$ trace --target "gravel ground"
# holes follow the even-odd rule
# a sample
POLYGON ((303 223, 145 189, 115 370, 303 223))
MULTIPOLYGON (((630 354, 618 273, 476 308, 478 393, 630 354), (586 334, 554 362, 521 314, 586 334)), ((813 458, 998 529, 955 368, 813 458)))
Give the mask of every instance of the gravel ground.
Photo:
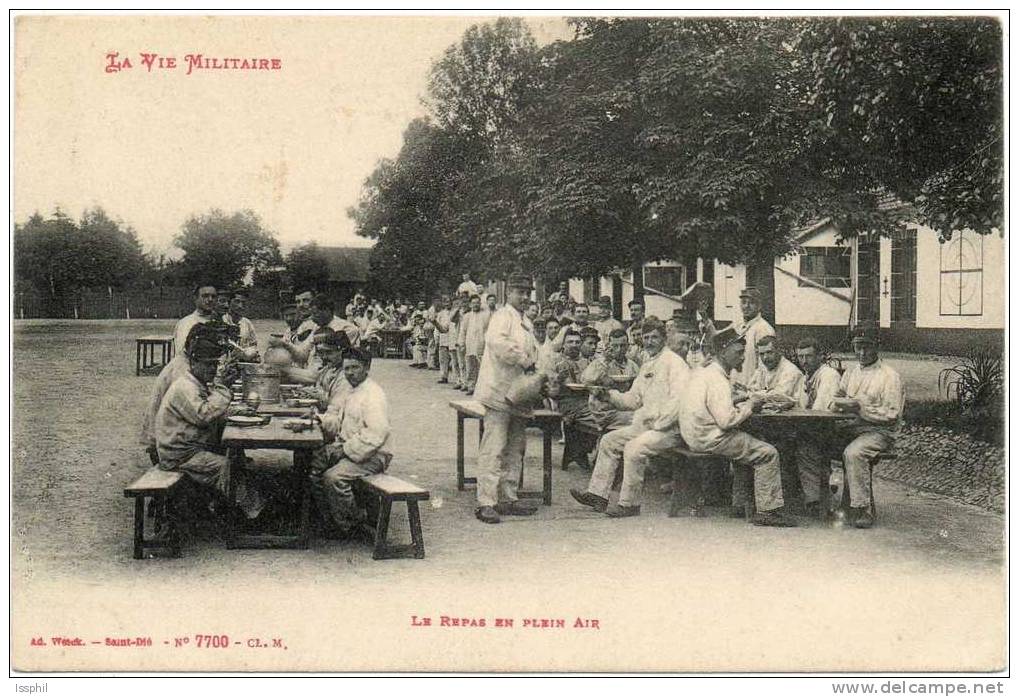
MULTIPOLYGON (((570 669, 729 670, 795 669, 990 669, 1004 665, 1003 517, 880 479, 876 484, 880 524, 871 531, 823 528, 814 522, 792 530, 759 529, 728 518, 669 519, 666 499, 651 485, 643 516, 614 522, 572 504, 567 489, 587 483, 579 470, 554 473, 554 505, 533 516, 486 527, 472 518, 473 493, 456 491, 454 471, 455 418, 446 403, 462 393, 435 384, 436 373, 410 370, 403 361, 377 361, 372 372, 390 396, 395 429, 392 473, 430 488, 433 500, 422 512, 428 559, 372 562, 367 546, 314 539, 309 551, 227 551, 215 530, 201 527, 179 560, 133 561, 130 545, 132 507, 121 491, 147 464, 136 441, 141 409, 155 378, 133 376, 134 336, 171 331, 167 321, 17 322, 14 329, 12 540, 14 663, 18 668, 169 669, 570 669), (212 653, 161 642, 200 631, 286 640, 287 651, 238 648, 212 653), (153 636, 155 646, 145 650, 28 648, 30 637, 77 636, 153 636), (531 630, 520 626, 526 618, 598 618, 599 629, 531 630), (413 616, 488 618, 488 628, 413 627, 413 616), (496 616, 517 618, 514 630, 491 628, 496 616)), ((528 446, 529 483, 540 483, 540 439, 533 434, 528 446)), ((401 513, 394 522, 396 536, 407 532, 401 513)), ((469 468, 475 441, 469 426, 469 468)), ((922 373, 907 377, 907 392, 922 373)), ((263 336, 271 323, 256 323, 263 336)))

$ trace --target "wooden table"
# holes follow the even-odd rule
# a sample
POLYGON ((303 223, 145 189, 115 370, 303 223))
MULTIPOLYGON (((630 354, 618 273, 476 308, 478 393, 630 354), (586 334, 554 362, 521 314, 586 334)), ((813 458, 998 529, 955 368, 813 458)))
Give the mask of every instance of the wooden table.
MULTIPOLYGON (((524 498, 541 498, 544 505, 550 506, 552 494, 552 440, 554 435, 559 433, 561 418, 559 412, 548 409, 534 409, 527 425, 541 429, 543 433, 543 484, 542 491, 528 491, 518 490, 517 495, 524 498)), ((465 420, 470 419, 477 419, 479 424, 479 445, 484 432, 484 417, 486 409, 478 400, 453 400, 448 404, 455 410, 457 417, 457 488, 461 491, 465 490, 465 484, 477 484, 476 477, 465 477, 465 420)), ((519 485, 522 489, 524 470, 522 462, 519 485)))
MULTIPOLYGON (((310 520, 311 494, 309 474, 312 451, 324 444, 323 434, 317 424, 310 430, 294 432, 282 427, 287 417, 274 417, 265 426, 239 427, 226 424, 221 441, 228 449, 229 468, 243 468, 245 463, 243 449, 280 449, 293 451, 293 464, 292 471, 293 485, 300 496, 300 507, 296 534, 238 534, 231 521, 228 527, 227 549, 307 549, 310 535, 310 520)), ((229 501, 235 501, 235 478, 229 476, 229 501)))
POLYGON ((855 419, 855 414, 805 409, 799 407, 781 411, 760 411, 753 414, 748 421, 749 425, 767 428, 780 427, 797 427, 823 425, 827 427, 841 422, 844 423, 855 419))
POLYGON ((174 356, 174 340, 172 336, 150 335, 136 338, 136 376, 146 373, 155 373, 162 369, 174 356), (157 363, 155 357, 156 348, 160 348, 162 363, 157 363))
MULTIPOLYGON (((753 414, 747 421, 748 430, 767 442, 775 441, 775 434, 780 432, 793 433, 807 433, 814 437, 834 442, 835 438, 834 430, 836 426, 854 421, 856 416, 850 413, 806 409, 798 407, 782 411, 760 411, 753 414)), ((827 514, 831 493, 827 480, 820 482, 820 515, 823 520, 827 514)), ((752 501, 752 478, 748 487, 750 492, 748 502, 752 501)))
POLYGON ((380 329, 378 334, 382 342, 381 353, 382 357, 388 357, 392 355, 396 357, 408 358, 406 350, 406 341, 410 334, 409 330, 397 329, 380 329))

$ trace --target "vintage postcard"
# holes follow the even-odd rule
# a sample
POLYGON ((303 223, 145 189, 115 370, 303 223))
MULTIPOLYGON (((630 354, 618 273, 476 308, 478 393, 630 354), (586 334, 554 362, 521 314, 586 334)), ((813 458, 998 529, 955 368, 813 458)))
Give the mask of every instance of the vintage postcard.
POLYGON ((1004 369, 1007 302, 1005 13, 967 16, 768 15, 613 16, 24 14, 13 14, 11 568, 11 665, 14 672, 594 672, 759 673, 990 672, 1007 670, 1004 369))

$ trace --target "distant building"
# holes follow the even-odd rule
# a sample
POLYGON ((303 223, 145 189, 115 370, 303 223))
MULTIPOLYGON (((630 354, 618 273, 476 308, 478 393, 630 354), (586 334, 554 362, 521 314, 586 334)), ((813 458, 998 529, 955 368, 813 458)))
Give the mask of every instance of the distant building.
MULTIPOLYGON (((698 259, 685 262, 662 261, 644 266, 645 302, 648 314, 667 319, 679 304, 674 298, 695 281, 707 281, 714 286, 714 313, 717 321, 741 323, 739 292, 748 285, 758 286, 765 298, 764 313, 788 342, 809 333, 833 347, 845 347, 848 328, 859 318, 879 321, 883 347, 891 350, 956 355, 980 346, 1004 347, 1005 242, 999 234, 980 235, 968 230, 957 232, 944 244, 931 228, 910 223, 905 231, 891 238, 859 237, 838 242, 838 228, 826 218, 798 232, 798 252, 775 259, 771 270, 765 264, 754 269, 748 284, 748 267, 698 259)), ((570 281, 570 292, 576 300, 614 294, 622 301, 622 317, 629 316, 625 306, 633 292, 632 274, 624 273, 616 277, 570 281)))
POLYGON ((356 293, 365 289, 368 283, 370 266, 369 261, 371 248, 349 247, 331 247, 323 246, 319 248, 328 261, 330 272, 326 290, 338 304, 338 310, 341 314, 346 304, 351 301, 356 293))

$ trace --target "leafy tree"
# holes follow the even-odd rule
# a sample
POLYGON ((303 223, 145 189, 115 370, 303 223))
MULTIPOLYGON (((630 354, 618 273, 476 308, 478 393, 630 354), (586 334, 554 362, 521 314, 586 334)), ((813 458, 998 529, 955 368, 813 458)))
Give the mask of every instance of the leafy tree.
POLYGON ((395 160, 383 160, 365 183, 359 205, 347 211, 355 221, 359 235, 378 240, 371 253, 372 292, 393 293, 404 296, 422 297, 435 292, 442 281, 451 282, 462 266, 463 259, 458 252, 464 241, 445 236, 441 208, 448 190, 455 188, 464 175, 465 142, 461 138, 437 128, 424 119, 415 119, 404 134, 404 146, 395 160))
POLYGON ((151 263, 144 255, 136 233, 131 227, 112 219, 100 207, 85 211, 79 223, 58 210, 48 219, 35 212, 24 224, 16 224, 13 237, 15 277, 23 284, 27 283, 55 298, 83 288, 102 287, 124 288, 137 282, 150 271, 151 263))
POLYGON ((330 271, 328 260, 320 248, 316 243, 312 242, 294 248, 287 255, 284 262, 287 273, 292 281, 304 288, 324 289, 329 279, 330 271))
POLYGON ((228 215, 217 208, 206 214, 193 216, 184 223, 182 231, 175 239, 175 244, 184 251, 184 255, 174 273, 180 282, 190 285, 209 280, 221 285, 240 285, 249 274, 263 273, 270 268, 282 264, 282 258, 278 243, 273 232, 264 228, 258 216, 248 209, 228 215))
POLYGON ((856 166, 864 177, 914 206, 922 221, 948 239, 954 230, 971 228, 984 234, 994 228, 1003 231, 1004 158, 1003 137, 1003 49, 1001 24, 996 19, 941 17, 917 18, 873 17, 813 21, 797 47, 810 78, 809 103, 815 107, 830 149, 856 166))

